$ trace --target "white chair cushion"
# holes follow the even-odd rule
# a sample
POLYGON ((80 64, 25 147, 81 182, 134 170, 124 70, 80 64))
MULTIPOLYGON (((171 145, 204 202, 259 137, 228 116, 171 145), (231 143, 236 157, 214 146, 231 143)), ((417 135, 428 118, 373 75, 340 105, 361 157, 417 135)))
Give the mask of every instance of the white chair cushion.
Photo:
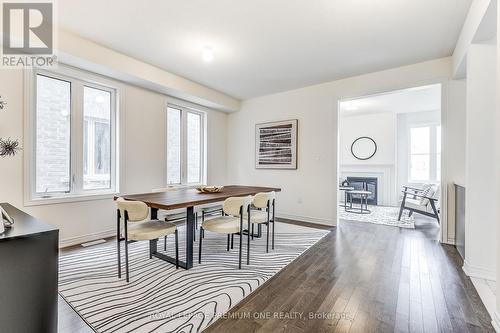
POLYGON ((250 196, 242 197, 231 197, 226 199, 223 203, 223 209, 226 214, 236 217, 239 217, 241 207, 243 212, 245 212, 252 201, 252 196, 248 195, 250 196))
MULTIPOLYGON (((433 197, 435 193, 435 189, 433 185, 431 184, 425 184, 423 187, 423 191, 420 193, 419 194, 426 197, 433 197)), ((421 197, 420 200, 420 204, 426 206, 429 204, 429 200, 426 198, 421 197)))
MULTIPOLYGON (((267 211, 253 210, 252 211, 251 209, 250 214, 251 223, 261 224, 262 223, 266 223, 267 221, 267 211)), ((244 219, 246 222, 248 218, 248 214, 244 214, 244 219)))
POLYGON ((117 206, 120 211, 120 213, 123 220, 125 217, 125 210, 128 214, 128 220, 131 222, 143 221, 148 217, 149 211, 148 206, 144 202, 138 201, 129 201, 119 196, 116 201, 117 206))
POLYGON ((421 211, 427 212, 431 212, 432 210, 433 209, 429 206, 431 205, 422 205, 420 199, 415 199, 407 198, 405 202, 405 207, 421 211))
POLYGON ((167 222, 159 220, 144 221, 146 222, 137 223, 132 225, 128 225, 128 239, 131 240, 137 240, 135 241, 156 239, 167 235, 175 233, 176 227, 174 224, 167 222))
MULTIPOLYGON (((204 221, 202 225, 204 229, 212 232, 228 234, 240 232, 240 218, 229 216, 219 216, 221 217, 216 217, 212 219, 204 221)), ((245 220, 243 223, 245 228, 246 225, 245 220)))
POLYGON ((257 193, 254 197, 252 203, 254 207, 261 208, 266 208, 268 202, 272 202, 272 201, 275 197, 275 192, 273 191, 271 192, 265 192, 257 193))

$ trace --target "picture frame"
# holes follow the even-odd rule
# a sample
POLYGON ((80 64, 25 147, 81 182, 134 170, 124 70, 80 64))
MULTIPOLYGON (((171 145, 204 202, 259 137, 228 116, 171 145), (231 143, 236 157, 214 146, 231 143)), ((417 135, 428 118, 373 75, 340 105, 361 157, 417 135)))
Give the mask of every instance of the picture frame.
POLYGON ((298 141, 298 119, 261 123, 255 125, 255 165, 256 169, 297 169, 298 141))

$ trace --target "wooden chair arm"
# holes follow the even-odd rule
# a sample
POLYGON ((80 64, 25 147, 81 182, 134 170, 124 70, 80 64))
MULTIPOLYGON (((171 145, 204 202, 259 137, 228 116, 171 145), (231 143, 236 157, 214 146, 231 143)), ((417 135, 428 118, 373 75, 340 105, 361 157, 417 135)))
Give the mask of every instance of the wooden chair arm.
POLYGON ((407 186, 402 186, 406 189, 404 190, 407 191, 409 189, 413 191, 422 192, 424 191, 424 189, 418 188, 407 186))

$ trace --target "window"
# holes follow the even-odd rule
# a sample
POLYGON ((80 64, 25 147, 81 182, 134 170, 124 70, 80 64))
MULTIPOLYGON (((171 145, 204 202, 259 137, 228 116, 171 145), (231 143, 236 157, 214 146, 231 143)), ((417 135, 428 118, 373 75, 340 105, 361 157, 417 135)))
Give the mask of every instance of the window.
POLYGON ((112 98, 111 92, 90 87, 84 86, 84 105, 83 109, 84 117, 84 124, 83 143, 84 147, 83 154, 84 158, 83 189, 109 189, 111 185, 111 105, 112 98))
POLYGON ((167 109, 167 184, 171 185, 176 184, 200 184, 204 182, 205 161, 204 154, 204 113, 190 109, 170 105, 167 109))
POLYGON ((437 125, 432 125, 430 126, 422 126, 410 128, 409 140, 410 142, 409 167, 409 181, 412 182, 440 182, 441 164, 441 126, 437 125))
POLYGON ((30 84, 33 89, 33 110, 30 115, 31 127, 34 132, 30 141, 34 155, 30 160, 30 187, 31 199, 101 194, 115 191, 115 121, 115 110, 116 90, 83 78, 86 74, 71 70, 71 76, 65 73, 36 70, 33 75, 34 82, 30 84))

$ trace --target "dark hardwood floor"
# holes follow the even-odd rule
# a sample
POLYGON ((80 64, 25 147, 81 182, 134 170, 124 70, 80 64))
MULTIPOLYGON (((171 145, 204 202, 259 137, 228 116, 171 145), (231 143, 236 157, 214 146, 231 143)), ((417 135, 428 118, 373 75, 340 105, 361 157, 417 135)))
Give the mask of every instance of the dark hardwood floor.
MULTIPOLYGON (((357 222, 343 221, 323 239, 235 307, 228 315, 211 325, 205 332, 414 332, 494 332, 490 318, 471 282, 461 270, 462 261, 454 247, 440 244, 437 240, 439 229, 433 219, 417 218, 416 229, 405 229, 357 222)), ((60 332, 92 332, 87 326, 61 298, 60 309, 60 332)))
POLYGON ((227 318, 221 319, 208 328, 206 332, 405 332, 494 332, 490 318, 471 282, 461 270, 462 261, 454 247, 440 244, 437 240, 439 229, 434 220, 418 217, 415 230, 410 230, 357 222, 344 221, 326 237, 232 310, 227 318))

